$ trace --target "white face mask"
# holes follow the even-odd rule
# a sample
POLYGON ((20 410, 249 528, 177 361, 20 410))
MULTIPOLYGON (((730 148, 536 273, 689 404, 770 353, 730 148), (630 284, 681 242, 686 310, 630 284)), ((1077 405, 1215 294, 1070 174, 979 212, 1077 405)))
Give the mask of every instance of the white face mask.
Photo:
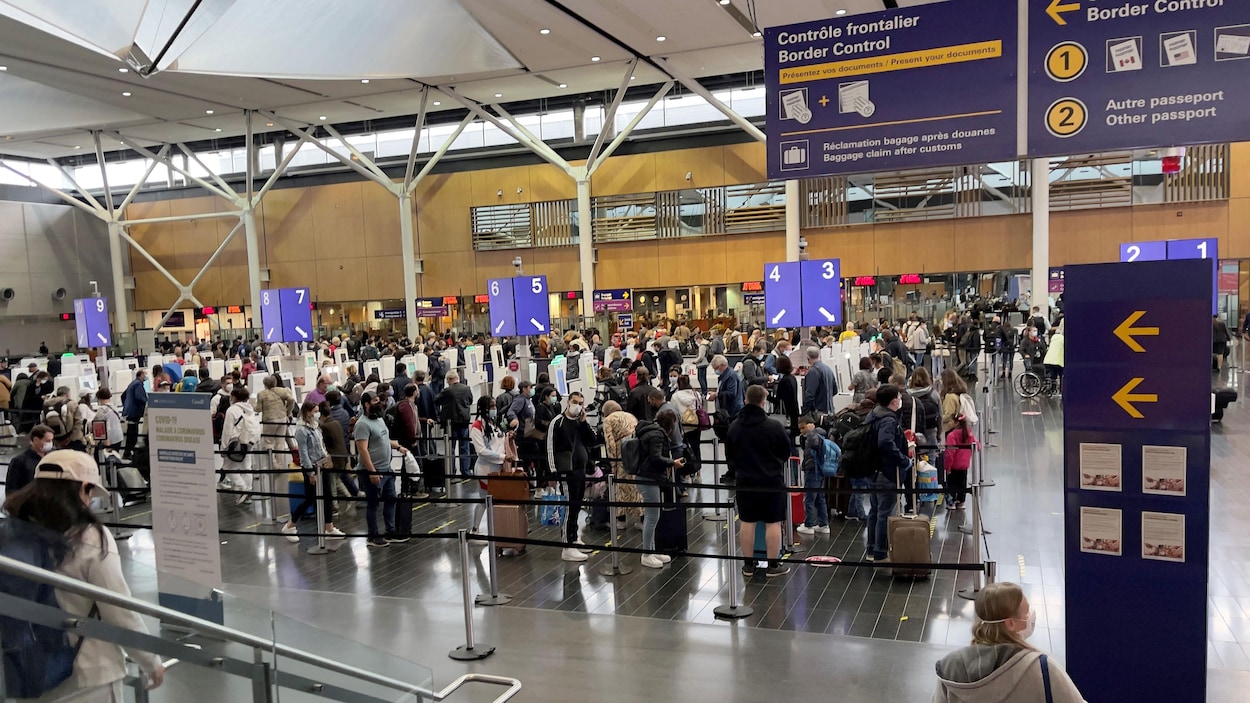
POLYGON ((42 454, 46 455, 51 452, 55 449, 54 442, 53 440, 48 440, 43 443, 42 448, 42 454))
POLYGON ((578 403, 569 403, 566 413, 571 417, 575 417, 579 416, 582 410, 582 405, 578 403))
POLYGON ((1025 629, 1019 633, 1022 639, 1028 640, 1035 631, 1037 617, 1036 616, 1036 611, 1030 609, 1025 629))

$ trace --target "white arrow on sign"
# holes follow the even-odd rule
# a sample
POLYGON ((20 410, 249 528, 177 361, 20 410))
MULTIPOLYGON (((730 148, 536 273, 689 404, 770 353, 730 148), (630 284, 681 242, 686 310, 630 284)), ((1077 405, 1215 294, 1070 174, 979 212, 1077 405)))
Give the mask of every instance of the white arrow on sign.
POLYGON ((819 312, 824 315, 827 321, 832 322, 836 321, 836 316, 830 312, 823 306, 819 308, 819 312))
POLYGON ((771 322, 773 325, 777 325, 781 319, 785 316, 787 311, 784 308, 777 313, 777 315, 772 318, 771 322))
POLYGON ((308 339, 308 333, 298 326, 295 326, 294 329, 297 333, 302 339, 308 339))
POLYGON ((267 332, 266 336, 266 340, 269 341, 273 340, 275 330, 271 327, 267 332))
POLYGON ((84 335, 79 337, 79 346, 82 347, 86 347, 87 345, 87 337, 84 335))
POLYGON ((494 332, 496 335, 500 333, 502 329, 506 322, 506 320, 501 320, 494 330, 494 332))
POLYGON ((107 345, 108 341, 106 337, 101 333, 97 333, 97 337, 100 341, 103 344, 107 345))
POLYGON ((535 318, 531 318, 530 321, 536 330, 541 332, 545 331, 545 326, 541 323, 535 318))

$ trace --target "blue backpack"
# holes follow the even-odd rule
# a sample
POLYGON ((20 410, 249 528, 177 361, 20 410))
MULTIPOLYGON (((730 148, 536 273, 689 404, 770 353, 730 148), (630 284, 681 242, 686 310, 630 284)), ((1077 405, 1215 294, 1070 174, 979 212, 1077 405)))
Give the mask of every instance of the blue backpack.
POLYGON ((821 473, 826 477, 834 477, 839 475, 841 455, 841 450, 835 442, 827 437, 822 437, 823 449, 821 456, 821 473))
MULTIPOLYGON (((8 695, 20 698, 35 698, 57 687, 72 676, 74 662, 83 640, 74 645, 65 631, 9 617, 0 617, 0 642, 3 646, 3 666, 8 695)), ((0 522, 0 555, 51 571, 57 569, 53 543, 49 536, 41 535, 37 527, 9 518, 0 522)), ((54 588, 16 575, 0 574, 0 593, 39 605, 59 609, 54 588)), ((93 607, 91 618, 98 611, 93 607)))

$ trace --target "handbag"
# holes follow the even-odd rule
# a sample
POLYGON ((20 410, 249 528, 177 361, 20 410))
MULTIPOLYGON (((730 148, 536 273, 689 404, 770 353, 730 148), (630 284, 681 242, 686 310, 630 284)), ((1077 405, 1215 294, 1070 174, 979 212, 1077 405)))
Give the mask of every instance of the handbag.
POLYGON ((697 428, 701 431, 705 431, 712 428, 712 421, 705 408, 703 399, 700 396, 696 406, 695 413, 697 420, 697 428))
POLYGON ((603 500, 606 496, 607 490, 607 486, 602 468, 596 466, 591 470, 587 469, 586 476, 586 496, 587 500, 603 500))
POLYGON ((545 526, 560 526, 564 524, 567 506, 562 504, 557 504, 553 502, 565 500, 565 496, 552 489, 546 489, 539 498, 543 503, 539 510, 539 522, 545 526))
POLYGON ((527 418, 525 421, 523 436, 525 438, 545 442, 546 440, 546 432, 541 430, 537 429, 534 418, 527 418))
POLYGON ((505 435, 504 448, 505 463, 516 463, 519 459, 519 455, 514 433, 508 433, 505 435))

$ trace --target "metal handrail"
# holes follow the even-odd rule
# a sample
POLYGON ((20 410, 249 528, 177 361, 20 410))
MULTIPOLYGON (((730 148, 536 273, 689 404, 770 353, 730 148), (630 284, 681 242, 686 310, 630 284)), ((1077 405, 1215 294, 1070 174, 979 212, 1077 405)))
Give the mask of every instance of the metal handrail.
POLYGON ((482 674, 467 674, 458 678, 439 692, 337 662, 323 657, 257 637, 246 633, 131 597, 14 559, 0 555, 0 571, 18 575, 54 588, 155 618, 230 642, 236 643, 367 682, 442 702, 453 692, 467 683, 485 683, 495 685, 508 686, 508 690, 495 699, 494 703, 505 703, 523 688, 521 681, 515 678, 482 674))

